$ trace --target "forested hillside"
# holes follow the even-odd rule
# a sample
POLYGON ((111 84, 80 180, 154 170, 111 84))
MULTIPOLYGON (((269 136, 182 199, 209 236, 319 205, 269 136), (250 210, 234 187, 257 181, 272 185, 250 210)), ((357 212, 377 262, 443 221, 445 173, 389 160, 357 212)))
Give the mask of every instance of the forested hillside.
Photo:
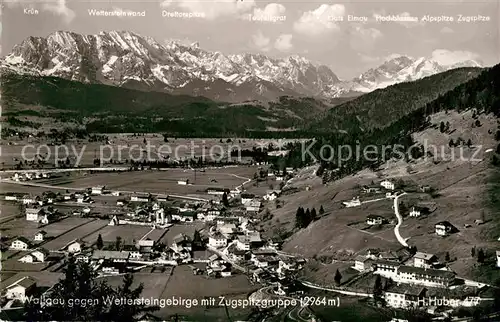
MULTIPOLYGON (((435 99, 416 107, 414 103, 408 102, 407 106, 413 107, 413 111, 406 111, 406 114, 397 119, 387 117, 392 122, 385 126, 365 131, 353 128, 346 133, 342 133, 330 130, 330 134, 325 132, 316 138, 317 142, 308 149, 314 157, 322 162, 318 175, 326 174, 325 181, 333 180, 355 172, 367 167, 377 168, 383 161, 383 152, 386 160, 389 157, 401 157, 397 150, 382 150, 382 145, 388 146, 397 144, 407 148, 414 144, 411 134, 425 128, 429 125, 429 116, 443 110, 452 110, 461 111, 474 108, 479 113, 491 113, 498 118, 500 114, 500 64, 488 69, 483 71, 475 78, 470 80, 439 96, 435 99), (337 147, 347 145, 351 147, 351 151, 356 151, 356 147, 362 151, 365 146, 372 145, 380 147, 377 152, 371 155, 371 160, 348 158, 347 149, 344 149, 345 154, 339 157, 345 159, 341 165, 338 161, 339 155, 333 155, 330 161, 330 155, 320 150, 323 145, 333 146, 335 153, 337 147), (337 171, 324 171, 333 169, 337 171)), ((287 158, 279 162, 293 166, 303 166, 311 162, 311 157, 303 159, 304 146, 297 144, 287 158)), ((358 99, 332 109, 327 113, 331 114, 335 111, 357 104, 358 99)), ((492 160, 493 164, 500 164, 500 155, 494 155, 492 160)), ((419 157, 419 153, 424 153, 417 149, 412 149, 413 158, 419 157)), ((360 114, 359 118, 367 117, 360 114)), ((366 102, 361 105, 367 107, 366 102)), ((430 81, 428 78, 421 81, 430 81)), ((306 143, 306 147, 311 145, 306 143)), ((458 73, 467 71, 463 70, 458 73)))
POLYGON ((333 129, 349 131, 360 129, 365 129, 382 128, 396 121, 409 113, 418 109, 461 84, 476 77, 481 73, 482 69, 478 68, 459 68, 411 82, 401 83, 382 89, 377 90, 330 109, 321 117, 307 127, 308 130, 316 132, 329 132, 333 129))

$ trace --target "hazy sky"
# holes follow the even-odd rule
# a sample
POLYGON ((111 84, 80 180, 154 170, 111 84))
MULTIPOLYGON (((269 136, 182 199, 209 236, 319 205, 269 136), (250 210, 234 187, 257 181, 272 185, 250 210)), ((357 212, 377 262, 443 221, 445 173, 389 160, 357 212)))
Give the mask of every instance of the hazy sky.
POLYGON ((226 54, 250 52, 261 53, 276 57, 298 54, 314 62, 327 65, 341 78, 351 78, 371 67, 375 67, 392 54, 429 57, 438 53, 452 59, 473 58, 490 65, 500 62, 500 2, 496 0, 484 1, 437 1, 433 0, 415 1, 385 1, 355 0, 340 2, 287 0, 283 1, 233 0, 203 1, 183 0, 151 1, 88 1, 56 0, 23 2, 11 0, 4 3, 2 13, 2 56, 7 54, 15 44, 30 36, 46 36, 58 30, 66 30, 86 34, 94 34, 100 31, 127 30, 152 37, 161 42, 170 39, 176 39, 188 42, 199 42, 201 48, 226 54), (145 16, 125 17, 91 16, 88 9, 145 11, 145 16), (419 18, 417 22, 376 22, 375 15, 419 18), (205 16, 188 18, 162 17, 163 10, 171 12, 190 12, 205 16), (454 21, 429 22, 421 20, 425 15, 453 17, 454 21), (459 22, 459 15, 488 17, 490 21, 459 22), (257 18, 276 17, 276 22, 248 21, 249 14, 257 18), (368 22, 348 22, 348 15, 368 18, 368 22), (25 14, 24 9, 37 8, 38 15, 25 14), (343 21, 332 21, 339 18, 343 16, 343 21))

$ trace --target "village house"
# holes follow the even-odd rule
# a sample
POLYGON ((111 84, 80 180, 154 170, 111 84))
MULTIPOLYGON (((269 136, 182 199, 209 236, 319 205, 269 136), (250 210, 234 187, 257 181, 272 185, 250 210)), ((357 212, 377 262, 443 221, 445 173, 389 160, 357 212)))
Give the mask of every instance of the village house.
POLYGON ((95 186, 91 188, 91 194, 94 195, 102 195, 104 191, 105 187, 106 186, 95 186))
POLYGON ((70 253, 77 253, 81 252, 83 244, 84 243, 82 243, 78 241, 73 241, 69 243, 62 249, 67 251, 70 253))
POLYGON ((182 233, 174 237, 173 242, 172 248, 175 250, 185 249, 186 250, 190 252, 192 251, 192 243, 191 238, 182 233))
POLYGON ((392 181, 388 180, 385 180, 380 183, 381 186, 388 190, 395 190, 395 185, 392 181))
POLYGON ((496 266, 499 267, 500 267, 500 251, 497 250, 496 253, 496 266))
POLYGON ((34 293, 36 289, 36 281, 32 278, 28 276, 25 276, 12 284, 6 287, 5 293, 5 297, 9 300, 17 300, 22 301, 28 296, 34 293))
POLYGON ((22 204, 27 205, 33 204, 37 202, 37 198, 30 195, 24 195, 22 198, 22 204))
POLYGON ((17 237, 17 238, 13 240, 9 248, 9 249, 16 250, 27 250, 31 247, 31 243, 30 242, 27 238, 23 237, 17 237))
POLYGON ((394 285, 387 289, 384 293, 384 297, 387 305, 394 308, 399 308, 418 307, 419 301, 423 300, 425 294, 426 288, 409 285, 394 285))
POLYGON ((386 221, 384 217, 377 215, 368 215, 366 220, 366 224, 369 225, 382 225, 386 221))
POLYGON ((135 193, 137 194, 133 194, 130 198, 130 201, 135 202, 149 202, 151 198, 152 197, 148 194, 146 193, 135 193))
POLYGON ((443 222, 436 223, 435 226, 435 233, 439 236, 446 236, 454 232, 455 227, 450 223, 447 221, 441 221, 443 222))
POLYGON ((217 195, 221 196, 225 193, 229 195, 230 191, 230 190, 226 188, 212 187, 207 189, 207 194, 213 195, 217 195))
POLYGON ((365 256, 359 255, 355 258, 355 260, 354 269, 360 272, 363 272, 371 269, 373 260, 365 256))
POLYGON ((185 178, 178 180, 177 183, 179 185, 188 185, 189 183, 189 179, 185 178))
POLYGON ((385 277, 390 278, 396 275, 397 274, 397 270, 400 265, 399 262, 394 261, 380 260, 375 260, 373 263, 373 267, 375 272, 380 275, 385 277))
POLYGON ((130 257, 130 252, 128 251, 118 251, 98 250, 94 250, 93 254, 92 255, 92 260, 93 260, 97 261, 102 260, 114 263, 127 263, 130 257))
POLYGON ((241 193, 242 192, 238 189, 234 189, 230 191, 229 196, 229 197, 233 198, 239 196, 241 193))
POLYGON ((431 186, 427 185, 421 185, 419 188, 421 192, 425 192, 423 193, 430 192, 432 190, 431 186))
POLYGON ((422 214, 420 209, 417 207, 412 207, 412 209, 409 214, 410 217, 418 217, 422 214))
POLYGON ((34 236, 34 241, 35 241, 39 242, 44 241, 45 237, 47 234, 48 233, 43 230, 41 230, 37 232, 34 236))
POLYGON ((48 257, 49 257, 49 253, 46 249, 40 248, 39 248, 24 256, 19 259, 20 262, 27 263, 37 263, 37 262, 41 263, 45 262, 48 257))
POLYGON ((118 191, 113 191, 112 190, 111 195, 116 197, 119 196, 120 196, 120 192, 118 191))
POLYGON ((233 234, 237 231, 237 226, 234 224, 230 223, 228 224, 218 225, 216 229, 227 237, 233 234))
POLYGON ((264 200, 269 201, 273 201, 277 199, 278 197, 278 193, 275 191, 270 191, 272 192, 267 192, 265 196, 264 197, 263 196, 264 200))
POLYGON ((284 176, 281 174, 276 174, 275 176, 275 180, 278 181, 283 181, 285 180, 285 176, 284 176))
POLYGON ((377 185, 366 185, 362 187, 362 192, 365 193, 377 193, 381 192, 382 189, 381 186, 377 185))
POLYGON ((247 203, 246 204, 245 208, 247 212, 258 212, 260 210, 261 206, 261 202, 257 200, 252 200, 251 202, 247 203))
POLYGON ((26 208, 25 212, 27 221, 39 222, 41 220, 42 216, 44 213, 42 209, 43 208, 26 208))
POLYGON ((252 263, 253 261, 254 265, 260 268, 261 268, 278 265, 279 261, 276 257, 272 256, 266 256, 260 255, 252 258, 252 263))
POLYGON ((138 247, 140 252, 143 253, 150 253, 155 245, 155 241, 148 238, 144 239, 142 239, 137 242, 137 247, 138 247))
POLYGON ((414 267, 427 268, 431 268, 436 261, 437 261, 437 257, 435 255, 421 252, 417 252, 413 257, 414 261, 414 267))
POLYGON ((249 237, 245 235, 239 235, 236 240, 236 245, 237 249, 246 251, 250 250, 251 247, 250 242, 250 237, 249 237))
POLYGON ((251 202, 255 197, 255 195, 254 194, 244 193, 239 197, 241 197, 241 201, 242 205, 245 205, 251 202))
POLYGON ((63 197, 62 195, 64 201, 66 201, 70 200, 74 198, 74 195, 70 193, 65 193, 64 195, 63 193, 63 197))
POLYGON ((18 199, 17 194, 11 193, 7 193, 4 198, 7 201, 17 201, 18 199))
POLYGON ((227 239, 224 235, 219 232, 217 232, 215 233, 210 235, 208 244, 213 247, 218 248, 227 246, 227 239))
POLYGON ((349 201, 346 201, 342 202, 344 206, 348 208, 350 207, 354 207, 361 206, 361 202, 359 198, 360 197, 353 197, 353 199, 349 201))
POLYGON ((297 263, 295 260, 295 259, 288 257, 281 257, 279 260, 278 267, 278 271, 282 273, 286 272, 287 271, 295 271, 299 268, 297 263))

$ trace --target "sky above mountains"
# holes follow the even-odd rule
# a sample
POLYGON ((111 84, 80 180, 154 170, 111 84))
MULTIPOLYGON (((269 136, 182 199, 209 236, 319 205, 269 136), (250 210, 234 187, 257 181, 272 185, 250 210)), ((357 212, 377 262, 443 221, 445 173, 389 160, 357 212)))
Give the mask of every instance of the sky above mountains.
POLYGON ((143 1, 139 2, 50 0, 34 1, 7 0, 2 9, 2 56, 10 52, 13 46, 29 36, 45 36, 57 30, 66 30, 86 34, 95 34, 100 31, 127 30, 155 38, 160 42, 175 39, 188 44, 198 42, 201 48, 226 54, 251 53, 260 53, 281 58, 295 53, 315 62, 327 65, 341 78, 346 79, 354 77, 394 55, 422 56, 453 60, 474 59, 487 66, 500 62, 500 2, 496 1, 394 1, 361 1, 355 0, 340 2, 299 1, 293 0, 271 2, 267 1, 242 0, 195 1, 191 0, 143 1), (102 16, 92 15, 91 10, 144 12, 142 16, 102 16), (192 18, 167 17, 165 12, 185 14, 192 13, 192 18), (391 14, 404 21, 379 21, 391 14), (476 17, 482 15, 478 21, 460 21, 460 17, 476 17), (26 13, 24 9, 37 9, 37 14, 26 13), (442 21, 426 21, 426 16, 442 21), (358 20, 349 22, 349 16, 358 20))

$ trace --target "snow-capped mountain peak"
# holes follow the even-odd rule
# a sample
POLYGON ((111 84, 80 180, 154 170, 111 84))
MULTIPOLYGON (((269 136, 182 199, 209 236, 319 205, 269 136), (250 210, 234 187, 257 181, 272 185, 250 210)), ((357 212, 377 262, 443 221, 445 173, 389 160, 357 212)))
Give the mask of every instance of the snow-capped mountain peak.
POLYGON ((316 64, 299 55, 293 55, 283 58, 274 58, 261 54, 248 53, 231 55, 202 49, 198 42, 187 45, 179 41, 172 40, 160 43, 150 37, 145 37, 129 31, 104 31, 94 35, 83 35, 66 31, 57 31, 45 37, 29 37, 14 47, 11 53, 0 62, 2 66, 15 70, 19 73, 29 73, 44 76, 55 76, 82 82, 91 82, 149 90, 195 95, 202 95, 214 99, 230 101, 252 100, 257 99, 268 100, 284 95, 313 96, 327 98, 336 97, 356 92, 367 92, 400 82, 412 80, 438 73, 452 68, 481 65, 473 56, 466 59, 448 55, 446 51, 435 51, 432 58, 414 58, 403 55, 390 55, 380 66, 371 69, 350 81, 341 81, 328 66, 316 64))

